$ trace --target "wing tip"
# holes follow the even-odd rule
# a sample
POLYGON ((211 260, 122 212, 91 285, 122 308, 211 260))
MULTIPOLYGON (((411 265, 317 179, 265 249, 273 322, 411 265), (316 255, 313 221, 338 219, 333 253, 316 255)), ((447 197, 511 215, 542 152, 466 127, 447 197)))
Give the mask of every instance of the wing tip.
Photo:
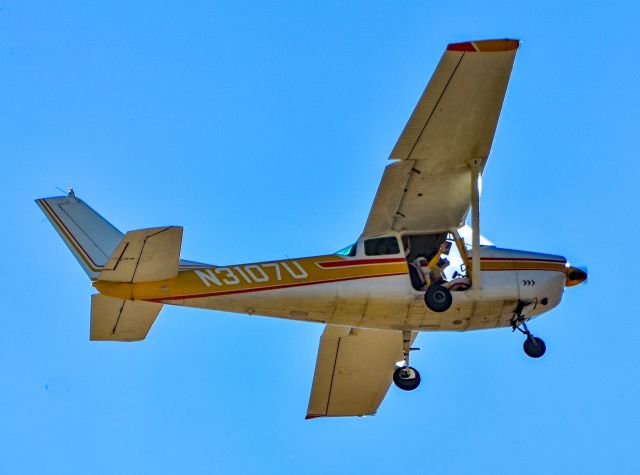
POLYGON ((494 39, 492 40, 468 41, 469 42, 452 43, 448 45, 446 49, 447 51, 468 52, 499 52, 517 50, 520 44, 520 41, 515 39, 494 39))
POLYGON ((332 415, 326 414, 310 414, 310 413, 305 416, 305 420, 309 420, 317 418, 332 417, 365 417, 374 416, 378 413, 376 412, 370 412, 372 413, 362 414, 330 414, 332 415))

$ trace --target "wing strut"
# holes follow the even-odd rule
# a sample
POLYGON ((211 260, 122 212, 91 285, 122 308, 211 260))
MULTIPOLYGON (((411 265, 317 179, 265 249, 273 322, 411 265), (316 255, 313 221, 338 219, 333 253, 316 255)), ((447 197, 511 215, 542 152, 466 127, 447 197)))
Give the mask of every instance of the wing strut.
POLYGON ((479 198, 479 189, 482 167, 484 160, 480 158, 476 158, 469 161, 471 184, 472 231, 472 289, 477 290, 481 289, 481 275, 480 252, 480 221, 479 198))

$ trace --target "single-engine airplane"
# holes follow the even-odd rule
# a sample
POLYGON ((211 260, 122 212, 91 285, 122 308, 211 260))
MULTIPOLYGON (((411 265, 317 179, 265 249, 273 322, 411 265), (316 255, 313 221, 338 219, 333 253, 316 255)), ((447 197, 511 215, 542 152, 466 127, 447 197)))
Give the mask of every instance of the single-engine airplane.
POLYGON ((386 167, 363 232, 355 243, 331 255, 234 265, 217 266, 179 259, 183 227, 171 226, 120 232, 70 191, 68 195, 35 200, 89 276, 98 293, 92 295, 90 340, 127 341, 143 340, 165 304, 323 323, 325 328, 321 338, 306 418, 329 416, 358 416, 375 414, 393 381, 402 390, 417 389, 421 374, 408 363, 414 340, 420 331, 461 331, 505 327, 524 333, 524 352, 535 359, 545 354, 545 342, 531 334, 526 322, 559 305, 565 288, 585 282, 587 273, 568 264, 562 256, 499 248, 481 241, 479 215, 479 182, 488 157, 519 41, 508 39, 449 44, 390 156, 392 163, 386 167), (471 208, 472 228, 464 224, 471 208))

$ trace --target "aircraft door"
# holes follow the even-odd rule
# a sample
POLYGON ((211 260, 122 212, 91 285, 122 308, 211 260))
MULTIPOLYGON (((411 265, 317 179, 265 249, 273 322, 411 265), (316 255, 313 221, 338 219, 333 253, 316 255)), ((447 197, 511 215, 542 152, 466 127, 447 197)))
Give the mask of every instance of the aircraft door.
POLYGON ((402 237, 412 285, 415 290, 424 290, 430 285, 436 283, 445 286, 453 291, 465 290, 471 285, 467 276, 466 253, 461 241, 458 241, 452 233, 437 233, 433 234, 410 235, 402 237))

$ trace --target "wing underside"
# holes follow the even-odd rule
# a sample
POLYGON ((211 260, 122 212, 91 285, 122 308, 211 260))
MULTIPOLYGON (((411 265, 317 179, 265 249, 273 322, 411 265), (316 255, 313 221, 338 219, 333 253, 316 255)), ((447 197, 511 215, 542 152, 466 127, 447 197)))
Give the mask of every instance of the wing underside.
POLYGON ((393 372, 397 362, 402 360, 403 350, 402 332, 398 331, 364 329, 327 325, 321 338, 312 388, 307 414, 307 418, 330 416, 358 416, 375 414, 390 386, 393 372))
POLYGON ((481 172, 490 151, 516 52, 519 44, 518 40, 489 40, 449 45, 395 146, 389 158, 397 161, 386 168, 363 234, 367 237, 393 231, 425 232, 438 231, 463 225, 470 205, 470 161, 479 161, 481 172))

